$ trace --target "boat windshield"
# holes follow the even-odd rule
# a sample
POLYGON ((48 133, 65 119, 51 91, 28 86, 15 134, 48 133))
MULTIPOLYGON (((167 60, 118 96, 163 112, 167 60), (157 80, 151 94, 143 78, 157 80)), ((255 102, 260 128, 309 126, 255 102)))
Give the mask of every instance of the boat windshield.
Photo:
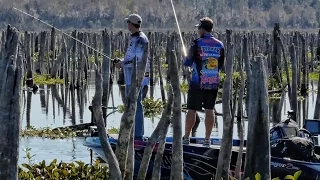
POLYGON ((285 131, 285 136, 289 138, 291 137, 295 137, 298 136, 298 132, 296 128, 294 127, 283 127, 284 133, 285 131))

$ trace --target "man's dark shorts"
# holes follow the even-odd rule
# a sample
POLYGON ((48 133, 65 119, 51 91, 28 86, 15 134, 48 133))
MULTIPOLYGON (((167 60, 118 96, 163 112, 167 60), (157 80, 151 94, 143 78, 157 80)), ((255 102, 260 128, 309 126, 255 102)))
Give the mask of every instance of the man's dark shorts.
POLYGON ((187 108, 191 110, 195 110, 199 111, 202 110, 202 106, 205 109, 214 109, 215 104, 217 95, 218 93, 218 89, 216 90, 209 90, 193 89, 189 89, 188 91, 187 108))

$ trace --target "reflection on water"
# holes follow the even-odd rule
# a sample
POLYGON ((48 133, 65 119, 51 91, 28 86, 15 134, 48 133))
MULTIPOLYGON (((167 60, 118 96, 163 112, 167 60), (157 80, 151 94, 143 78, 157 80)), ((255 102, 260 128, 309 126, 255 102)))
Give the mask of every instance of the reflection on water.
POLYGON ((83 161, 90 164, 90 154, 86 147, 82 145, 84 138, 65 139, 61 140, 56 140, 37 138, 23 138, 20 142, 20 152, 19 163, 28 163, 28 160, 25 158, 26 154, 23 150, 27 148, 31 148, 30 155, 36 155, 32 158, 34 163, 38 163, 44 159, 48 165, 53 159, 58 159, 58 162, 62 160, 63 161, 69 162, 77 160, 83 161))
MULTIPOLYGON (((58 127, 90 122, 92 117, 88 108, 92 100, 94 93, 94 79, 92 79, 87 87, 80 90, 71 90, 62 85, 48 86, 45 85, 39 86, 39 91, 35 94, 25 91, 23 95, 22 113, 22 127, 34 126, 35 127, 58 127)), ((25 162, 23 149, 27 147, 33 148, 31 153, 37 155, 33 158, 39 161, 44 159, 50 161, 55 158, 65 161, 81 160, 86 162, 90 161, 89 152, 82 144, 83 138, 79 138, 66 140, 53 140, 37 138, 22 138, 20 148, 20 162, 25 162)), ((271 125, 278 122, 282 119, 286 118, 286 113, 290 107, 287 94, 284 94, 280 100, 270 101, 269 114, 271 125)), ((308 118, 312 119, 315 113, 315 105, 317 94, 312 91, 303 101, 299 101, 300 119, 300 124, 304 123, 301 119, 308 118)), ((114 84, 112 88, 111 96, 108 107, 116 107, 122 104, 121 92, 118 85, 114 84)), ((146 118, 145 123, 145 135, 149 137, 159 121, 159 116, 151 119, 146 118)), ((119 127, 121 117, 121 113, 114 113, 107 118, 107 127, 119 127)), ((221 116, 218 116, 216 125, 212 132, 212 136, 221 138, 223 129, 223 121, 221 116)), ((203 137, 205 134, 204 118, 203 113, 199 113, 201 121, 197 131, 197 136, 203 137)), ((161 98, 161 94, 159 85, 155 85, 153 94, 156 99, 161 98)), ((217 103, 216 108, 217 112, 222 113, 222 105, 217 103)), ((233 137, 238 139, 237 129, 235 123, 233 137)), ((185 121, 185 113, 182 113, 182 124, 184 128, 185 121)), ((182 103, 186 103, 186 96, 182 94, 182 103)), ((168 132, 169 137, 173 132, 171 127, 168 132)), ((247 121, 245 121, 245 135, 247 131, 247 121)), ((315 88, 318 86, 313 84, 310 88, 315 88)), ((149 91, 147 97, 149 97, 149 91)))

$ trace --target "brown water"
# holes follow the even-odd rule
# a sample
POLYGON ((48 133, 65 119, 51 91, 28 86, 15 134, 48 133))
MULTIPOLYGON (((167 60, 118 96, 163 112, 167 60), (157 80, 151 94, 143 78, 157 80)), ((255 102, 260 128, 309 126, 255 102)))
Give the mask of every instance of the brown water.
MULTIPOLYGON (((57 127, 66 126, 74 124, 87 123, 91 121, 91 113, 88 107, 91 103, 94 92, 94 78, 89 83, 87 90, 77 94, 77 90, 73 98, 69 92, 67 100, 64 86, 57 85, 56 88, 48 86, 42 86, 43 90, 40 90, 35 94, 25 91, 23 96, 22 111, 22 127, 31 126, 38 127, 57 127)), ((59 140, 54 140, 38 138, 21 138, 20 149, 20 163, 26 162, 24 149, 28 147, 31 148, 31 153, 36 156, 32 158, 37 162, 44 160, 49 161, 55 159, 71 162, 69 161, 80 160, 89 163, 90 161, 90 154, 86 147, 82 146, 83 138, 78 138, 59 140)), ((290 107, 287 95, 286 94, 284 105, 281 107, 277 107, 278 102, 271 102, 269 107, 270 113, 270 122, 278 121, 282 119, 286 118, 286 113, 290 107), (281 112, 276 112, 280 108, 281 108, 281 112)), ((314 114, 315 109, 316 93, 313 92, 308 95, 306 105, 307 103, 306 118, 312 119, 314 114)), ((151 119, 146 117, 145 121, 145 136, 151 135, 151 134, 159 121, 160 116, 151 119)), ((110 99, 109 107, 115 106, 116 107, 122 104, 122 102, 118 85, 114 82, 113 89, 113 101, 110 99)), ((107 127, 119 127, 120 123, 121 115, 120 113, 114 113, 108 117, 107 123, 107 127)), ((221 138, 223 129, 223 121, 221 116, 218 115, 216 127, 213 129, 212 136, 221 138)), ((197 136, 202 137, 204 136, 204 117, 202 113, 199 113, 201 120, 198 129, 197 136)), ((154 97, 157 98, 161 98, 159 83, 155 86, 154 97)), ((217 112, 222 112, 222 104, 217 104, 216 107, 217 112)), ((233 138, 238 138, 236 126, 234 126, 234 133, 233 138)), ((182 124, 184 128, 185 114, 182 112, 182 124)), ((186 103, 186 96, 182 95, 182 103, 186 103)), ((168 136, 172 136, 172 128, 170 128, 168 136)), ((247 121, 245 121, 245 132, 247 132, 247 121)), ((313 84, 310 89, 318 87, 314 84, 313 84)), ((304 111, 300 102, 301 112, 304 111)))

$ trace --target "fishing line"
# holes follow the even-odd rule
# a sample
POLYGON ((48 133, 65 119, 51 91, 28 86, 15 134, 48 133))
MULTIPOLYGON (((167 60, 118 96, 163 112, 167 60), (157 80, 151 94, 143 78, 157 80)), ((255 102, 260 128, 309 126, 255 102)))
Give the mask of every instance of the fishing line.
POLYGON ((87 44, 68 34, 57 28, 52 25, 49 24, 44 21, 21 10, 14 7, 13 8, 13 9, 18 11, 28 16, 33 18, 46 25, 50 27, 55 29, 65 35, 69 37, 83 45, 91 49, 104 57, 109 58, 107 59, 113 60, 112 58, 99 51, 87 44))
POLYGON ((183 55, 186 57, 187 55, 186 50, 183 39, 179 25, 176 13, 175 8, 173 4, 173 0, 171 0, 171 3, 173 11, 175 18, 175 19, 177 26, 179 34, 181 40, 182 46, 183 55))

